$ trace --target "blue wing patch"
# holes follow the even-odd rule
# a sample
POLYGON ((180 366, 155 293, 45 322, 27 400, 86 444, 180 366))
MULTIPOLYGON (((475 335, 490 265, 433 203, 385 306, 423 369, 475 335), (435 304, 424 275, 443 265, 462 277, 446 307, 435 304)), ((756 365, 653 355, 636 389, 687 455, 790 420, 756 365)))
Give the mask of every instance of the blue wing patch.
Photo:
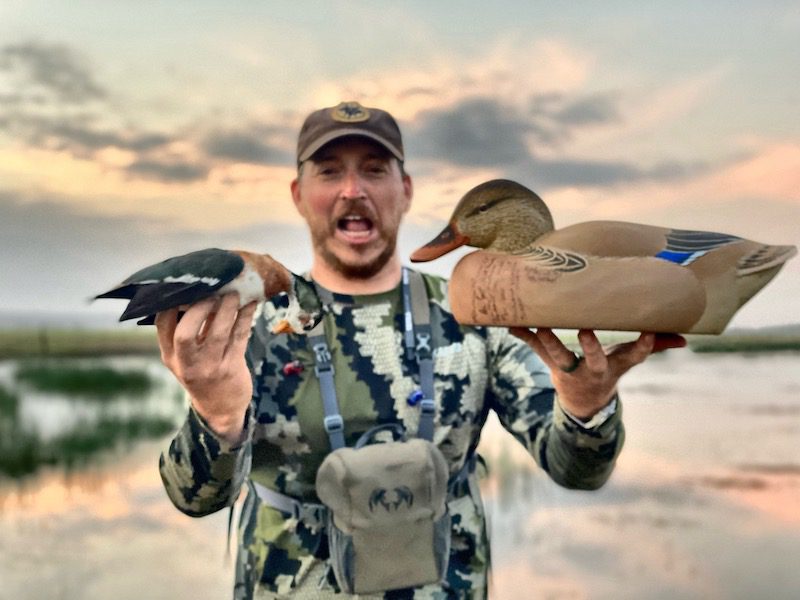
POLYGON ((736 242, 742 239, 736 236, 711 232, 672 229, 666 236, 667 247, 655 255, 655 257, 684 266, 689 264, 710 251, 725 245, 736 242))

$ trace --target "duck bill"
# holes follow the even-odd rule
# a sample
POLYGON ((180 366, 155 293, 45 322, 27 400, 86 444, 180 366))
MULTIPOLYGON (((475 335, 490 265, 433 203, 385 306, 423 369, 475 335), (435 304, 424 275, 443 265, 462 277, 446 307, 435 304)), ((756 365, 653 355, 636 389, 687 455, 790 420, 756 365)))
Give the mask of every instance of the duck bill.
POLYGON ((283 319, 274 325, 272 329, 272 333, 276 335, 281 334, 288 334, 293 333, 293 329, 288 320, 283 319))
POLYGON ((461 246, 469 243, 469 238, 459 232, 456 226, 451 222, 432 240, 412 253, 409 259, 413 262, 426 262, 437 258, 461 246))

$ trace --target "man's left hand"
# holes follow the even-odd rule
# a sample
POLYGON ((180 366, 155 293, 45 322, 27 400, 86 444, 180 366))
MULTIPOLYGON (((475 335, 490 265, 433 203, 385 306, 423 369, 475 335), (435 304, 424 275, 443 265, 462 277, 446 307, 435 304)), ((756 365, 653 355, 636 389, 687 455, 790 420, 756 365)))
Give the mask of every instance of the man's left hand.
POLYGON ((550 369, 552 380, 562 407, 579 420, 587 420, 609 403, 615 392, 619 378, 634 366, 641 363, 653 353, 672 348, 684 347, 686 343, 685 337, 675 334, 641 333, 637 340, 619 344, 604 350, 593 330, 586 329, 578 331, 578 338, 582 351, 582 356, 577 355, 566 347, 551 329, 541 328, 535 331, 516 327, 509 331, 527 343, 550 369))

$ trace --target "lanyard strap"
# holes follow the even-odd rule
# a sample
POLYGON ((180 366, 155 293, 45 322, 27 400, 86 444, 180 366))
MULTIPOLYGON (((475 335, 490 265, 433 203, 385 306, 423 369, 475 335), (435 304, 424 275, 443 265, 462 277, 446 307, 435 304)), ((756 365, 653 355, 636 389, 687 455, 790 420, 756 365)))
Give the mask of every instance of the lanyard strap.
MULTIPOLYGON (((435 406, 433 398, 433 362, 432 357, 430 313, 424 281, 420 273, 403 268, 402 275, 402 293, 404 309, 404 345, 409 356, 415 357, 419 368, 421 390, 410 395, 408 400, 411 405, 420 404, 420 417, 417 436, 432 442, 434 426, 435 406)), ((324 425, 332 450, 344 447, 343 419, 340 414, 336 395, 332 357, 328 346, 322 319, 309 334, 309 341, 314 353, 315 367, 314 371, 319 381, 325 414, 324 425)), ((324 304, 330 304, 333 300, 333 296, 329 291, 317 286, 317 290, 324 304)))

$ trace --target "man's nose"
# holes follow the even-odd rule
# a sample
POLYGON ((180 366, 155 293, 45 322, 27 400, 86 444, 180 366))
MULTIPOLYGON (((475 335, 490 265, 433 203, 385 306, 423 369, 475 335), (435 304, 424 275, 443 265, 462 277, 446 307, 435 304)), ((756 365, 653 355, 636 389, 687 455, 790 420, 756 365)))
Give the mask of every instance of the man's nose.
POLYGON ((350 171, 346 173, 342 183, 341 195, 345 198, 355 198, 362 197, 364 193, 362 180, 358 172, 350 171))

